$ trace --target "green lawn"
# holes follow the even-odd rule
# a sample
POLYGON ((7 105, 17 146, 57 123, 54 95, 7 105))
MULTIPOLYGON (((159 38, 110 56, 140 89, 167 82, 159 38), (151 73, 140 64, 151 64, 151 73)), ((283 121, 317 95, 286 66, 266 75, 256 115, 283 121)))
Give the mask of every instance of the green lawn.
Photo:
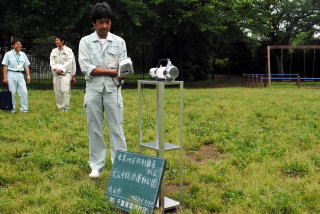
MULTIPOLYGON (((184 197, 183 204, 178 213, 182 214, 201 213, 268 213, 272 214, 311 213, 320 213, 320 91, 315 89, 298 89, 293 85, 279 85, 272 88, 257 89, 247 88, 191 89, 185 89, 185 125, 184 129, 185 151, 184 197)), ((29 114, 0 112, 0 213, 12 214, 17 213, 31 214, 56 213, 121 213, 108 204, 104 196, 106 186, 111 167, 108 154, 106 169, 97 181, 89 179, 87 130, 83 104, 84 91, 80 90, 72 90, 72 110, 66 113, 57 111, 55 107, 53 91, 29 90, 29 100, 30 110, 29 114)), ((129 151, 134 152, 138 151, 137 138, 137 91, 133 89, 122 90, 125 103, 125 132, 129 151)), ((179 139, 177 131, 179 102, 177 89, 166 89, 166 122, 165 126, 166 140, 175 143, 179 139)), ((155 89, 144 89, 143 124, 143 141, 153 140, 155 136, 155 89)), ((166 153, 168 161, 165 174, 166 194, 176 199, 178 195, 178 156, 176 151, 166 153)), ((143 154, 156 155, 144 149, 143 154)), ((104 136, 108 139, 107 128, 104 136)))

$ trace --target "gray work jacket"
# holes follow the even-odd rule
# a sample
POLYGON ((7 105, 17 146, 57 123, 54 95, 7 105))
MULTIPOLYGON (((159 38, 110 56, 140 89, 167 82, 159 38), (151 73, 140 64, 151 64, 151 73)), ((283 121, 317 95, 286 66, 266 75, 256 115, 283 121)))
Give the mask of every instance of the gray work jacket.
POLYGON ((117 89, 115 84, 113 78, 109 76, 94 76, 90 75, 92 71, 97 67, 105 68, 108 69, 108 66, 111 61, 115 61, 118 62, 123 59, 127 57, 127 53, 125 41, 120 37, 113 34, 109 32, 106 39, 107 44, 104 46, 100 43, 99 38, 96 31, 89 35, 84 37, 80 40, 79 47, 79 58, 78 58, 81 70, 85 74, 86 84, 86 88, 88 88, 102 92, 105 86, 107 92, 112 92, 117 89))
POLYGON ((53 49, 50 55, 50 64, 53 74, 54 75, 58 75, 52 70, 57 69, 61 69, 63 72, 63 74, 68 73, 72 73, 72 75, 75 75, 76 69, 76 67, 72 64, 75 63, 74 59, 74 55, 72 49, 64 45, 62 49, 56 48, 53 49))

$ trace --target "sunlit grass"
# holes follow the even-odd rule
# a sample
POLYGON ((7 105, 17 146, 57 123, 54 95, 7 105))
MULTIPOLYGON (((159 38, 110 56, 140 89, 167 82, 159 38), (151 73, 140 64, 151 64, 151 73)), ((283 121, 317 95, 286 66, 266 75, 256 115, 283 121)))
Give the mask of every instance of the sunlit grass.
MULTIPOLYGON (((255 89, 245 88, 185 89, 184 134, 184 147, 186 155, 184 159, 184 194, 183 205, 178 213, 301 213, 320 213, 320 152, 320 106, 319 91, 314 89, 298 89, 292 84, 283 85, 275 84, 273 88, 255 89), (205 155, 204 148, 215 148, 205 155)), ((106 186, 111 167, 109 157, 102 177, 95 181, 89 179, 87 128, 83 106, 84 91, 79 89, 72 92, 71 111, 65 113, 57 111, 55 107, 53 91, 29 90, 30 110, 29 114, 0 112, 0 213, 119 213, 107 201, 104 196, 106 186)), ((125 132, 129 151, 138 152, 137 138, 137 90, 122 90, 125 103, 125 132)), ((178 126, 179 94, 177 89, 165 89, 166 104, 165 125, 166 141, 178 143, 178 126)), ((155 140, 155 89, 143 89, 144 98, 143 111, 143 141, 155 140)), ((178 154, 175 150, 166 154, 167 159, 166 182, 174 185, 178 185, 178 154)), ((165 194, 178 200, 178 187, 165 194)), ((155 155, 154 152, 143 149, 144 154, 155 155)), ((108 139, 107 127, 104 135, 108 139)))

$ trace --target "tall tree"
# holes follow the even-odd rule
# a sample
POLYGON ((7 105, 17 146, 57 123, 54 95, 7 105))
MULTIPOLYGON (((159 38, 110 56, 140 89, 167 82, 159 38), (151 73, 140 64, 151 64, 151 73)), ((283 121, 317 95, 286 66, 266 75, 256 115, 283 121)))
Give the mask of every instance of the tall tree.
POLYGON ((120 12, 121 27, 127 26, 124 29, 130 29, 130 35, 127 41, 133 41, 137 51, 142 51, 144 46, 153 49, 148 55, 150 63, 155 65, 158 58, 171 58, 173 62, 180 68, 184 79, 206 79, 212 75, 214 58, 217 54, 218 49, 216 43, 219 37, 223 37, 225 32, 228 27, 227 25, 234 16, 229 7, 230 0, 225 1, 219 0, 195 0, 191 1, 181 0, 146 0, 140 1, 122 0, 115 4, 120 12))
POLYGON ((248 33, 248 35, 259 41, 263 42, 267 41, 268 43, 273 45, 282 44, 286 45, 291 44, 294 39, 302 32, 308 32, 319 33, 320 11, 320 1, 316 0, 246 0, 242 1, 238 0, 236 6, 236 12, 239 16, 239 24, 242 29, 248 33))

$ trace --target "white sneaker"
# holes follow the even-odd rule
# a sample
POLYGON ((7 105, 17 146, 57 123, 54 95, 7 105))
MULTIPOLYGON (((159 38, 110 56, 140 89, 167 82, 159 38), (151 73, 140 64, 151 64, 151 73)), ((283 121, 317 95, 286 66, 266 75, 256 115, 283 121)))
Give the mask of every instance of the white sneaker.
POLYGON ((100 173, 98 169, 92 169, 91 173, 89 175, 90 178, 98 178, 100 175, 100 173))

